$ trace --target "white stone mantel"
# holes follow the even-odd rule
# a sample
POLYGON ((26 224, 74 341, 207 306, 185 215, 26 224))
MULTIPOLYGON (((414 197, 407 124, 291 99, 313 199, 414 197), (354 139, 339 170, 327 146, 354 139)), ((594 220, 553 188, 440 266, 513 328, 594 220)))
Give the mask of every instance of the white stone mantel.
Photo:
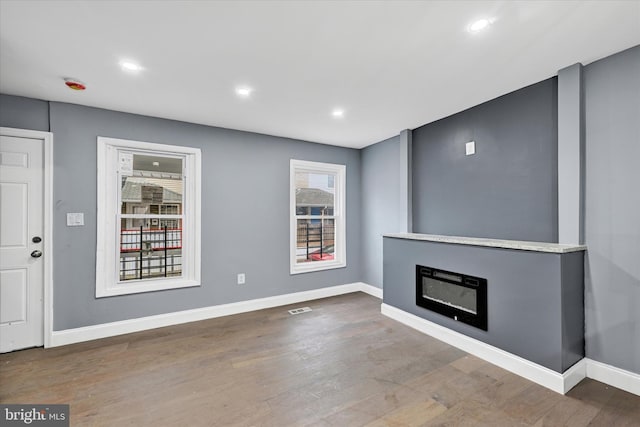
POLYGON ((475 246, 479 246, 519 250, 552 253, 564 253, 584 251, 588 248, 584 245, 573 245, 553 243, 496 239, 454 236, 424 234, 412 233, 389 233, 382 236, 385 237, 412 240, 416 240, 445 243, 475 246))

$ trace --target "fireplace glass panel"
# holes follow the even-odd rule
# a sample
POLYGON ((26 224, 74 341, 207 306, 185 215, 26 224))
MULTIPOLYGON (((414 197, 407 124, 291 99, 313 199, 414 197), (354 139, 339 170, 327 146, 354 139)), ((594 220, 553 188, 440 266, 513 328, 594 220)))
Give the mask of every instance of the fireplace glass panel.
POLYGON ((422 277, 422 291, 423 297, 439 303, 447 305, 473 314, 477 314, 477 290, 438 280, 428 277, 422 277))

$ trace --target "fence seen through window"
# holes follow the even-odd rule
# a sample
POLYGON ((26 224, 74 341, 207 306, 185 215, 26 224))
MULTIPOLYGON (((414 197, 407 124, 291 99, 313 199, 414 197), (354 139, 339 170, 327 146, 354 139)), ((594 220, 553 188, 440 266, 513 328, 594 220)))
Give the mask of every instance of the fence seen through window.
POLYGON ((322 220, 298 220, 297 229, 297 248, 298 262, 303 262, 327 260, 332 260, 334 257, 335 245, 335 225, 333 219, 326 219, 322 220))
POLYGON ((335 251, 335 219, 334 215, 335 197, 335 175, 331 173, 318 173, 303 171, 299 171, 295 173, 296 196, 296 263, 302 263, 333 260, 335 251))
POLYGON ((137 154, 131 156, 132 169, 127 173, 121 173, 120 204, 120 215, 119 281, 127 281, 154 278, 182 276, 182 255, 183 187, 183 168, 182 159, 169 157, 137 154))
POLYGON ((182 271, 182 230, 165 227, 161 229, 145 229, 141 226, 137 229, 121 229, 120 244, 120 281, 149 278, 179 276, 182 271))

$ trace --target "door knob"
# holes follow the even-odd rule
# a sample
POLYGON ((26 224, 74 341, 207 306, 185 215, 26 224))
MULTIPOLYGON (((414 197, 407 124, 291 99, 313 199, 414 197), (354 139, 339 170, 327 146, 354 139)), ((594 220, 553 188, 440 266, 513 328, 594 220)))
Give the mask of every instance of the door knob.
POLYGON ((31 257, 36 258, 38 258, 42 256, 42 252, 38 250, 33 250, 35 251, 31 252, 31 257))

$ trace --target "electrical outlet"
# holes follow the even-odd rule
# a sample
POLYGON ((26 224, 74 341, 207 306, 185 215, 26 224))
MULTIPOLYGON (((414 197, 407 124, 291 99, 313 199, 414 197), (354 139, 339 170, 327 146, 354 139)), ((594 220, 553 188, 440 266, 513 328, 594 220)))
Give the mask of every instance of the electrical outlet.
POLYGON ((245 284, 246 278, 244 273, 241 273, 237 275, 237 284, 240 285, 245 284))

